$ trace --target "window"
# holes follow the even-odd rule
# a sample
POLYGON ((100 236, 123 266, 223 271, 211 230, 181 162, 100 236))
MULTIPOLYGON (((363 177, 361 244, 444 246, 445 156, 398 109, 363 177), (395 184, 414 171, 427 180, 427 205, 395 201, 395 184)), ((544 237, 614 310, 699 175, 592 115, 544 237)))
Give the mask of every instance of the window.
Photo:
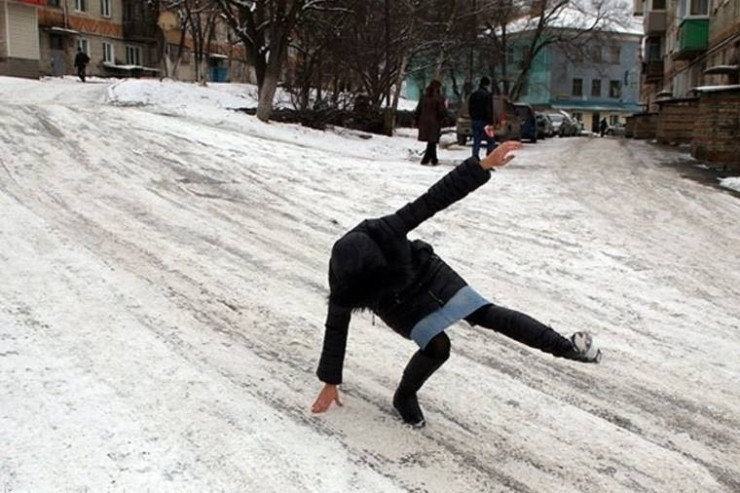
POLYGON ((103 62, 114 63, 114 49, 113 44, 105 42, 103 42, 103 62))
POLYGON ((647 38, 645 47, 646 51, 646 61, 659 61, 662 59, 661 38, 654 37, 652 38, 647 38))
POLYGON ((50 7, 60 7, 60 0, 48 0, 47 2, 47 6, 50 7))
POLYGON ((507 46, 506 55, 506 59, 507 63, 513 63, 515 60, 515 50, 513 46, 507 46))
POLYGON ((708 15, 709 11, 709 0, 690 0, 690 15, 699 15, 704 16, 708 15))
POLYGON ((615 126, 619 124, 619 115, 610 115, 609 118, 609 125, 611 126, 615 126))
POLYGON ((621 96, 621 81, 617 80, 611 80, 609 86, 609 97, 612 98, 620 98, 621 96))
POLYGON ((666 0, 653 0, 652 3, 652 10, 665 10, 666 8, 666 0))
POLYGON ((578 112, 573 112, 572 111, 571 116, 579 122, 581 122, 583 118, 582 113, 578 112))
POLYGON ((609 62, 612 64, 618 64, 620 63, 621 53, 621 48, 618 46, 611 46, 609 52, 609 62))
POLYGON ((77 45, 80 50, 85 53, 89 56, 90 52, 89 51, 89 40, 80 38, 77 45))
POLYGON ((581 78, 574 78, 572 84, 572 95, 575 96, 582 96, 583 94, 583 82, 581 78))
POLYGON ((130 46, 126 46, 126 65, 134 65, 141 66, 141 49, 138 47, 130 46))
POLYGON ((591 96, 594 97, 601 97, 601 80, 599 79, 592 79, 591 92, 591 96))
POLYGON ((591 51, 591 55, 592 61, 596 63, 600 63, 602 60, 602 53, 601 46, 594 46, 591 51))
POLYGON ((126 22, 134 20, 135 16, 135 10, 133 4, 130 2, 125 2, 123 6, 123 11, 122 13, 123 21, 126 22))
POLYGON ((75 10, 78 11, 83 12, 87 11, 87 7, 86 0, 75 0, 75 10))
POLYGON ((101 15, 104 17, 112 17, 112 9, 111 0, 101 0, 101 15))

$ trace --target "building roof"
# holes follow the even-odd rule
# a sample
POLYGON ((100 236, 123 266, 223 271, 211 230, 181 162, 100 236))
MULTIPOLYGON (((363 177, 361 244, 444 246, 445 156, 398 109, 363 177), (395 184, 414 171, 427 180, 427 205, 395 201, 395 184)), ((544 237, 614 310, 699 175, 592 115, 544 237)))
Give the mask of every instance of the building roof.
MULTIPOLYGON (((592 4, 583 0, 572 0, 548 22, 547 29, 584 30, 590 29, 595 25, 594 31, 601 32, 611 32, 615 34, 623 34, 641 36, 645 33, 642 19, 636 19, 625 12, 621 15, 616 15, 598 18, 599 13, 595 12, 592 4)), ((524 16, 507 24, 506 28, 508 33, 524 33, 535 29, 539 21, 539 16, 524 16)))

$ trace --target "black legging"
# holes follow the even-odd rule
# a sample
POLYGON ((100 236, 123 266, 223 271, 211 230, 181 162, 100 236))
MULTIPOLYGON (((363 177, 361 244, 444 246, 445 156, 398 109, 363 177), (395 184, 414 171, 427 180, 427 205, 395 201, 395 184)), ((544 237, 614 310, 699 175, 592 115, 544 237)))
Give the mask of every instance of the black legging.
POLYGON ((527 315, 507 308, 490 304, 480 308, 465 318, 468 323, 493 330, 524 344, 555 356, 560 357, 573 348, 570 341, 549 327, 527 315))
MULTIPOLYGON (((560 357, 572 350, 572 345, 570 341, 549 327, 527 315, 507 308, 490 304, 480 308, 465 318, 468 323, 491 329, 526 345, 560 357)), ((431 339, 423 349, 416 352, 407 364, 396 395, 415 395, 429 377, 449 358, 451 345, 449 338, 445 332, 441 332, 431 339)))

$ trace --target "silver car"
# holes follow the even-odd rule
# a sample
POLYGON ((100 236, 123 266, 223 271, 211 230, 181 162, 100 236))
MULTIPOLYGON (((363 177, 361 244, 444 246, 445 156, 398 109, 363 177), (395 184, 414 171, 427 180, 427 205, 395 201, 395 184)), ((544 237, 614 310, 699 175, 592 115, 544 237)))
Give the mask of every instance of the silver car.
POLYGON ((562 137, 574 136, 580 134, 580 125, 578 121, 566 113, 564 112, 553 112, 548 114, 552 122, 555 133, 562 137))

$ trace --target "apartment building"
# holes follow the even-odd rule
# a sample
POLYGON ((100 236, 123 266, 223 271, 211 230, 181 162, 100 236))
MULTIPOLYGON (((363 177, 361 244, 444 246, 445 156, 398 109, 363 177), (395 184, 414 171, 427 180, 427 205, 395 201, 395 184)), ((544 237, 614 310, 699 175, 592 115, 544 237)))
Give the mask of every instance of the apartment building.
POLYGON ((183 38, 178 27, 163 31, 158 24, 160 14, 158 4, 142 0, 0 0, 0 75, 36 78, 40 76, 61 76, 74 74, 74 58, 78 48, 87 53, 91 60, 87 68, 88 75, 104 77, 131 77, 171 75, 174 66, 179 80, 195 80, 198 76, 217 81, 252 81, 253 77, 243 48, 229 41, 227 28, 218 25, 216 36, 204 58, 203 63, 196 68, 192 41, 186 34, 182 48, 179 43, 183 38), (164 56, 173 57, 180 55, 176 62, 165 65, 164 56))
MULTIPOLYGON (((626 117, 640 110, 639 101, 639 51, 642 34, 641 29, 631 28, 593 33, 592 40, 585 49, 574 50, 572 46, 553 44, 544 48, 533 61, 526 89, 521 99, 538 108, 549 108, 567 111, 579 120, 586 130, 597 132, 599 121, 604 118, 612 125, 625 122, 626 117)), ((515 49, 512 59, 513 67, 518 62, 515 49)))
POLYGON ((691 96, 695 87, 727 83, 732 59, 740 39, 740 0, 635 0, 634 14, 643 17, 645 35, 642 54, 642 85, 641 100, 654 110, 656 100, 664 98, 680 99, 691 96))

